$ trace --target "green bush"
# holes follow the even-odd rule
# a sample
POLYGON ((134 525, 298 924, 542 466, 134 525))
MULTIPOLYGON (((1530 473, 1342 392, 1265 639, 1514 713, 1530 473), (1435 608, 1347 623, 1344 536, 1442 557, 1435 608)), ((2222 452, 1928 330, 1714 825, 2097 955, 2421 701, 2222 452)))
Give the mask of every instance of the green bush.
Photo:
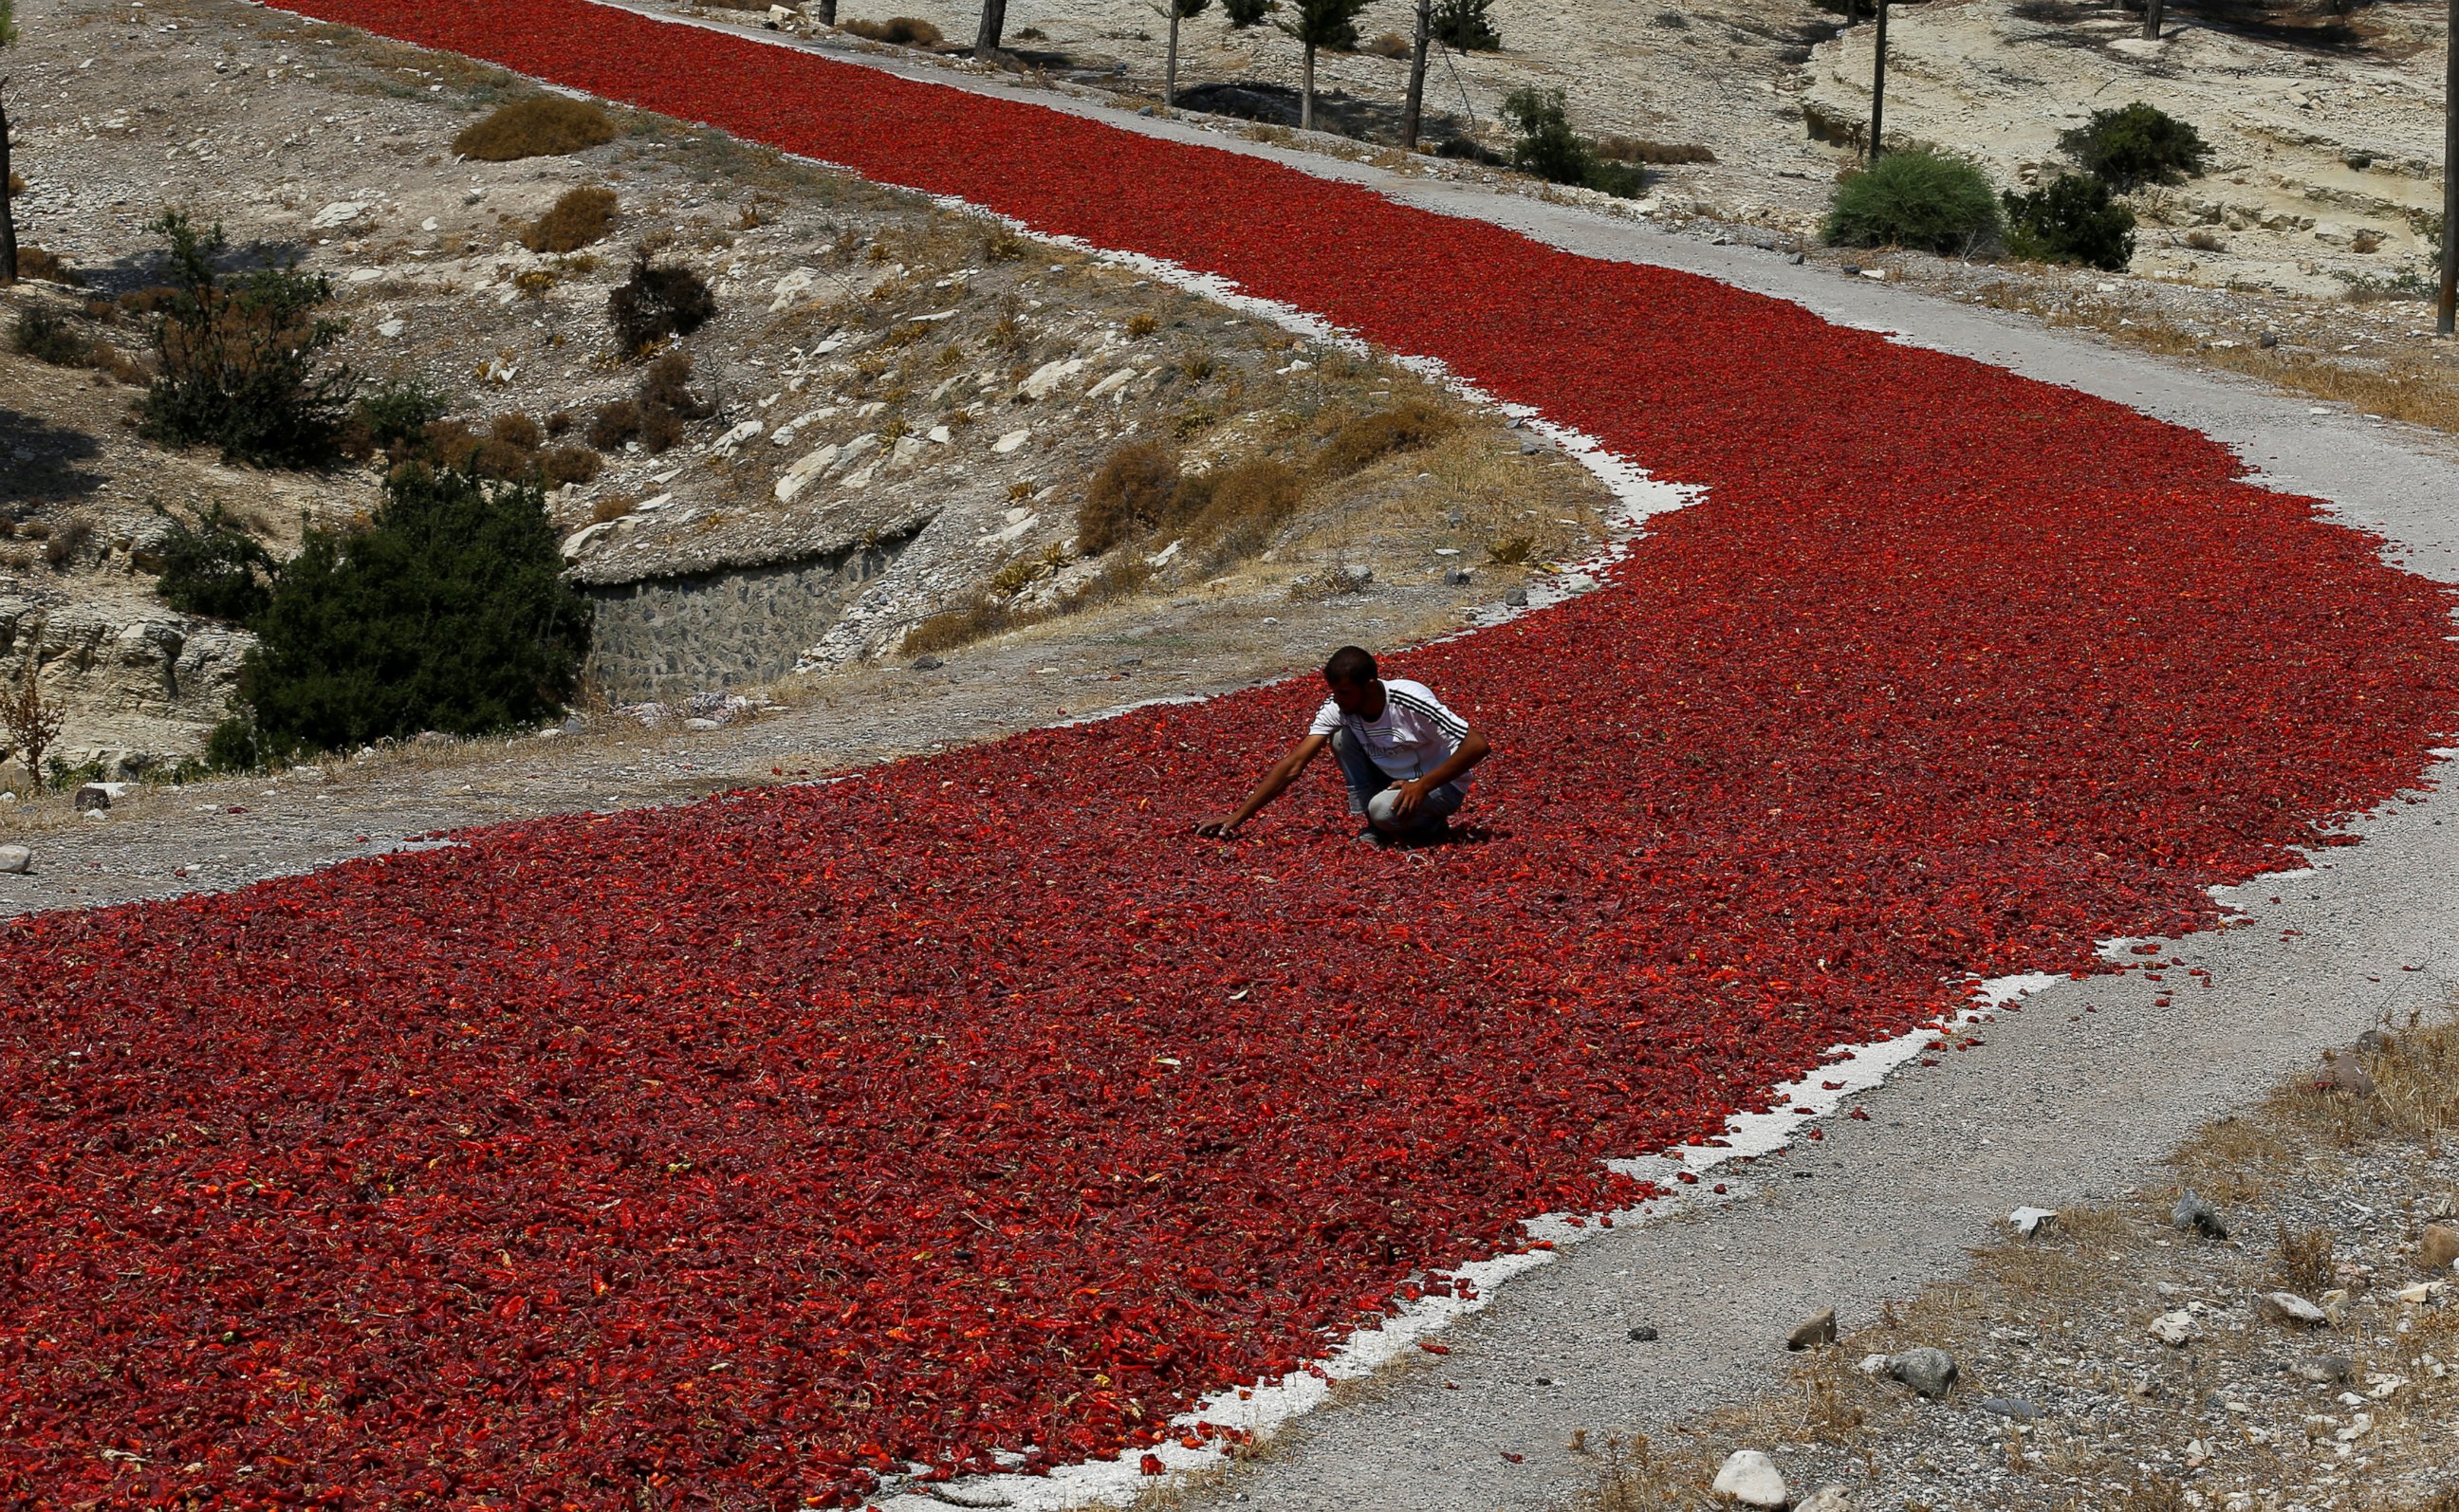
POLYGON ((491 486, 469 474, 410 466, 388 481, 385 499, 367 527, 342 534, 310 530, 298 556, 281 567, 269 601, 255 622, 259 642, 242 664, 239 698, 247 712, 215 737, 216 759, 238 766, 433 729, 465 737, 540 719, 565 708, 577 687, 589 636, 590 607, 561 578, 563 565, 539 491, 533 485, 491 486))
POLYGON ((179 612, 246 624, 263 612, 271 598, 269 585, 276 570, 270 554, 217 503, 205 509, 195 527, 176 520, 158 549, 164 564, 156 588, 165 602, 179 612))
POLYGON ((2009 224, 2007 248, 2019 257, 2050 262, 2078 262, 2108 271, 2124 271, 2134 250, 2135 217, 2129 207, 2113 200, 2109 183, 2093 174, 2064 175, 2033 193, 2002 195, 2009 224))
POLYGON ((169 242, 172 290, 153 329, 158 370, 139 407, 143 433, 171 444, 218 444, 225 460, 282 467, 323 467, 336 457, 354 379, 346 367, 323 365, 323 353, 343 334, 346 326, 316 313, 332 299, 329 281, 285 262, 227 280, 215 266, 228 247, 221 226, 200 233, 181 212, 173 211, 149 227, 169 242))
POLYGON ((679 264, 653 264, 648 248, 637 252, 629 279, 609 294, 609 315, 620 347, 628 356, 668 339, 689 335, 717 314, 717 303, 704 279, 689 267, 679 264))
POLYGON ((400 453, 405 445, 416 441, 428 426, 443 418, 452 407, 449 397, 417 382, 393 382, 359 398, 343 429, 342 450, 355 460, 368 461, 380 451, 400 453))
POLYGON ((1969 163, 1919 150, 1903 150, 1882 156, 1874 167, 1847 178, 1838 186, 1822 235, 1830 244, 1862 246, 1901 245, 1955 257, 1995 246, 2002 232, 2000 207, 1982 170, 1969 163))
POLYGON ((1225 10, 1230 27, 1233 30, 1245 30, 1258 25, 1278 9, 1277 0, 1225 0, 1225 10))
POLYGON ((1430 19, 1430 33, 1434 40, 1461 52, 1492 51, 1502 48, 1502 40, 1487 13, 1492 0, 1436 0, 1430 19))
POLYGON ((2096 175, 2122 192, 2149 183, 2175 183, 2201 173, 2211 150, 2192 125, 2170 116, 2150 104, 2138 101, 2120 108, 2094 112, 2086 125, 2061 135, 2060 144, 2087 173, 2096 175))
POLYGON ((1501 105, 1502 114, 1518 136, 1511 149, 1512 167, 1557 183, 1576 184, 1624 198, 1636 198, 1644 189, 1645 178, 1638 168, 1600 157, 1594 142, 1577 134, 1568 123, 1565 91, 1525 86, 1508 94, 1501 105))

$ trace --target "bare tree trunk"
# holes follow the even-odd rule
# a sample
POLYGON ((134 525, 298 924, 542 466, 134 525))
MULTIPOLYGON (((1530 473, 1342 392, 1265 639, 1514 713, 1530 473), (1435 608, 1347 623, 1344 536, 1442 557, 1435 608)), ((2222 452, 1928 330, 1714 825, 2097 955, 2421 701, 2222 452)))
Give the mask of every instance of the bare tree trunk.
POLYGON ((1165 107, 1174 108, 1176 104, 1176 83, 1181 18, 1177 0, 1169 0, 1169 25, 1165 79, 1165 107))
POLYGON ((2446 337, 2454 335, 2454 317, 2459 317, 2459 0, 2450 0, 2446 66, 2446 150, 2437 316, 2437 332, 2446 337))
POLYGON ((1304 45, 1301 120, 1301 130, 1314 130, 1315 88, 1314 90, 1316 47, 1311 42, 1304 45))
POLYGON ((974 54, 978 61, 992 61, 999 51, 1003 31, 1006 0, 984 0, 974 54))
POLYGON ((836 24, 837 0, 815 0, 814 8, 817 21, 822 25, 833 28, 836 24))
POLYGON ((0 77, 0 284, 14 284, 18 278, 18 260, 12 203, 8 192, 11 169, 10 125, 6 109, 5 93, 9 80, 0 77))
POLYGON ((1431 30, 1431 0, 1418 0, 1410 74, 1400 132, 1400 145, 1403 152, 1413 152, 1417 149, 1420 128, 1422 98, 1431 30))
POLYGON ((2143 36, 2145 40, 2158 41, 2161 37, 2163 23, 2163 0, 2145 0, 2143 36))
POLYGON ((1869 165, 1875 166, 1881 155, 1883 119, 1883 94, 1886 59, 1886 29, 1889 7, 1888 0, 1876 0, 1873 91, 1873 99, 1866 159, 1869 165))

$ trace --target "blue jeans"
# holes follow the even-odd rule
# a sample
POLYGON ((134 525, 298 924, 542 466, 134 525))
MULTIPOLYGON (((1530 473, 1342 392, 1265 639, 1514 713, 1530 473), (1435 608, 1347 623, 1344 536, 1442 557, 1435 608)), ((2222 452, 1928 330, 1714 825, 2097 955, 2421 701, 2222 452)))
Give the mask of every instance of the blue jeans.
POLYGON ((1367 818, 1377 832, 1394 836, 1419 835, 1440 830, 1463 803, 1466 791, 1457 783, 1447 783, 1429 790, 1405 824, 1375 810, 1389 808, 1373 801, 1392 788, 1396 780, 1375 764, 1363 746, 1345 727, 1333 735, 1332 747, 1347 786, 1351 815, 1367 818))

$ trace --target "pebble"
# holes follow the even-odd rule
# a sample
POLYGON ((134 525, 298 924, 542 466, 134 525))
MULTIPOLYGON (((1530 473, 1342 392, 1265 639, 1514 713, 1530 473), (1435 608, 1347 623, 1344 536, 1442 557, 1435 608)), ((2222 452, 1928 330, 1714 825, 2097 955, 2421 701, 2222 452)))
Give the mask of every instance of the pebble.
POLYGON ((2229 1236, 2229 1228, 2217 1210, 2194 1189, 2188 1188, 2183 1192, 2173 1209, 2172 1218, 2173 1227, 2179 1231, 2193 1231, 2214 1240, 2226 1240, 2229 1236))
POLYGON ((1837 1317, 1833 1308, 1828 1308, 1795 1327, 1786 1338, 1786 1349, 1791 1352, 1800 1352, 1836 1343, 1838 1336, 1837 1317))
POLYGON ((2148 1332, 2162 1342, 2174 1348, 2182 1347, 2194 1336, 2194 1319, 2192 1314, 2184 1311, 2175 1311, 2156 1316, 2148 1327, 2148 1332))
POLYGON ((1504 597, 1504 601, 1507 606, 1518 608, 1526 606, 1528 602, 1528 594, 1524 588, 1514 588, 1507 591, 1504 597))
POLYGON ((32 872, 32 851, 28 847, 17 845, 0 846, 0 874, 26 874, 32 872))
POLYGON ((2018 1398, 1991 1396, 1982 1398, 1978 1404, 1982 1410, 2002 1418, 2021 1421, 2028 1421, 2038 1417, 2040 1409, 2031 1402, 2018 1398))
POLYGON ((1759 1450, 1736 1450, 1723 1462, 1711 1488, 1714 1495, 1746 1506, 1779 1510, 1787 1505, 1789 1495, 1780 1473, 1771 1460, 1759 1450))
POLYGON ((938 669, 944 665, 942 660, 935 656, 924 655, 912 663, 913 669, 919 671, 930 671, 938 669))
POLYGON ((1659 1336, 1658 1331, 1653 1325, 1640 1324, 1632 1327, 1629 1330, 1629 1339, 1633 1342, 1652 1342, 1657 1340, 1659 1336))
MULTIPOLYGON (((1808 1498, 1796 1504, 1793 1512, 1853 1512, 1853 1503, 1848 1493, 1839 1485, 1830 1484, 1821 1487, 1808 1498)), ((1800 254, 1795 254, 1794 261, 1800 262, 1800 254)))
POLYGON ((2325 1051, 2316 1084, 2322 1089, 2361 1098, 2372 1098, 2376 1093, 2376 1085, 2370 1075, 2353 1056, 2336 1051, 2325 1051))
POLYGON ((1889 1362, 1889 1375, 1925 1398, 1938 1399, 1947 1396, 1960 1375, 1957 1363, 1945 1351, 1923 1345, 1897 1354, 1889 1362))

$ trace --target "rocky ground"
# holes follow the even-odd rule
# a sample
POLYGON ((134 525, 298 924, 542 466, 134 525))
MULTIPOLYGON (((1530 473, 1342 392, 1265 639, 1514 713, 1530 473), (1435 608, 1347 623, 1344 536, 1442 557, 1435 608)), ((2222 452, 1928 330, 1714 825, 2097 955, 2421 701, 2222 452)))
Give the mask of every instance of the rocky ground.
MULTIPOLYGON (((692 394, 708 407, 670 450, 607 440, 597 476, 555 490, 549 503, 578 580, 601 592, 601 704, 767 686, 891 655, 915 623, 994 594, 1011 620, 1058 609, 1103 567, 1071 550, 1077 502, 1108 453, 1128 441, 1159 442, 1194 472, 1270 456, 1297 462, 1347 419, 1414 403, 1442 416, 1442 442, 1309 487, 1305 508, 1255 560, 1152 542, 1128 598, 1160 605, 1196 589, 1286 602, 1295 579, 1377 581, 1366 598, 1437 591, 1442 623, 1589 541, 1605 490, 1558 452, 1396 368, 1300 340, 1264 322, 1000 227, 653 116, 619 112, 616 139, 577 153, 495 163, 457 158, 454 136, 526 87, 505 74, 223 0, 166 0, 143 9, 62 0, 27 10, 12 59, 21 235, 69 269, 0 295, 0 324, 49 311, 95 355, 68 368, 4 351, 7 541, 0 541, 0 677, 15 682, 32 653, 50 701, 71 716, 57 749, 65 764, 162 772, 197 751, 229 699, 245 634, 170 612, 153 594, 154 546, 171 521, 222 504, 280 555, 308 527, 347 525, 378 500, 376 467, 307 475, 241 469, 141 440, 130 413, 147 361, 146 320, 121 305, 162 277, 150 220, 169 207, 224 226, 241 262, 293 257, 334 281, 344 360, 371 387, 416 382, 444 392, 472 430, 520 415, 582 447, 597 409, 636 392, 642 366, 613 346, 605 303, 642 242, 708 279, 721 313, 689 340, 692 394), (714 649, 669 665, 650 620, 729 576, 833 563, 825 584, 789 583, 792 614, 718 628, 714 649), (532 252, 519 234, 569 188, 607 186, 620 206, 610 237, 571 254, 532 252)), ((1250 675, 1236 657, 1206 681, 1250 675)))
POLYGON ((2104 1206, 2063 1212, 2013 1209, 2001 1242, 1876 1325, 1837 1338, 1832 1312, 1803 1321, 1795 1368, 1761 1398, 1657 1438, 1609 1438, 1581 1446, 1599 1460, 1596 1512, 1738 1503, 1808 1509, 2088 1508, 2308 1512, 2344 1508, 2448 1508, 2459 1494, 2459 1260, 2458 1031, 2446 1020, 2386 1027, 2281 1088, 2260 1108, 2212 1124, 2171 1157, 2171 1179, 2104 1206))

